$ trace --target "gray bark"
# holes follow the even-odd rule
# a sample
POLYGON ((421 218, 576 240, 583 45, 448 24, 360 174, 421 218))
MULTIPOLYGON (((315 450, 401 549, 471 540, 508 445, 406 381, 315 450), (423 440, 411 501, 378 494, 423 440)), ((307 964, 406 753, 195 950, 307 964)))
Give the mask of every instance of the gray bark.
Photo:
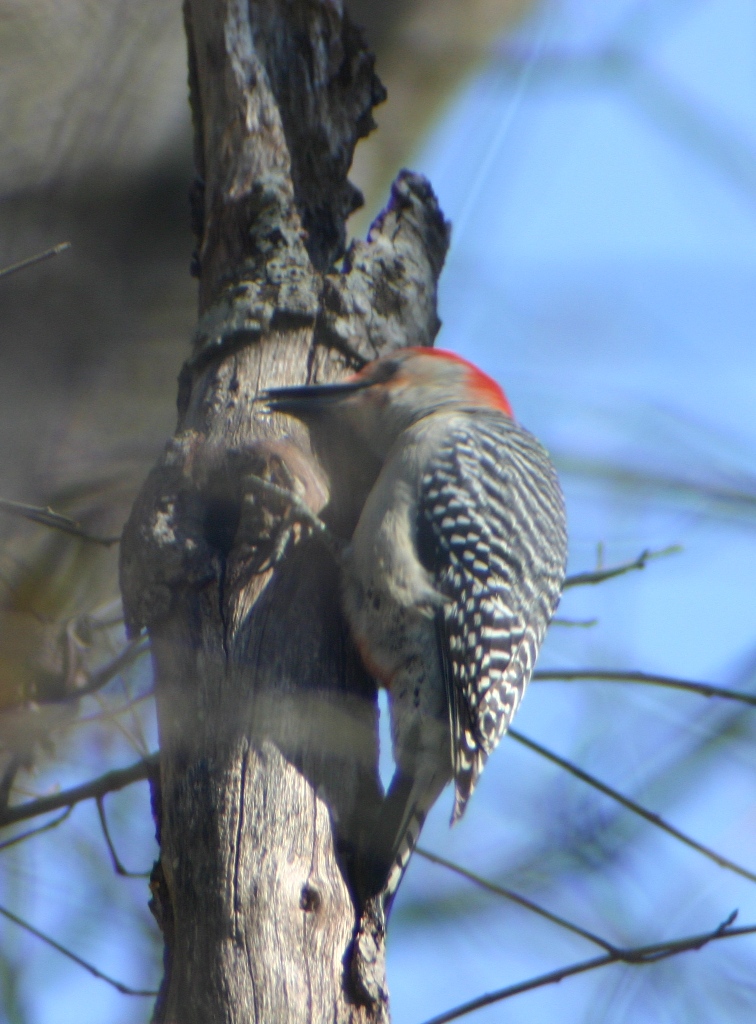
POLYGON ((271 569, 278 513, 244 488, 250 472, 294 490, 346 535, 355 514, 337 480, 326 481, 302 428, 269 415, 253 400, 262 387, 332 378, 393 346, 431 344, 437 330, 436 285, 448 243, 448 230, 427 182, 403 171, 367 242, 351 246, 340 269, 347 217, 360 198, 346 178, 354 146, 372 127, 371 107, 383 97, 370 54, 337 0, 185 0, 197 174, 193 200, 201 313, 191 355, 180 374, 178 428, 134 506, 122 540, 121 583, 129 631, 148 627, 152 642, 160 736, 160 784, 153 795, 162 855, 152 875, 153 909, 164 933, 166 971, 153 1019, 159 1023, 387 1021, 383 920, 376 906, 359 892, 360 863, 383 796, 378 778, 376 687, 361 666, 339 609, 337 569, 324 547, 295 531, 285 557, 271 569))

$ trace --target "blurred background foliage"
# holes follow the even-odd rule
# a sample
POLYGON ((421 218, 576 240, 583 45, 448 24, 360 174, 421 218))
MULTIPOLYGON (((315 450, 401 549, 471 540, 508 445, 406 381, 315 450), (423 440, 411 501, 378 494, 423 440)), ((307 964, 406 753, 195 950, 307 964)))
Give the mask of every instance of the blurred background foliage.
MULTIPOLYGON (((475 359, 504 384, 519 416, 555 452, 568 496, 573 572, 634 560, 643 548, 683 550, 598 586, 567 592, 539 668, 644 670, 756 692, 756 637, 752 609, 756 569, 754 419, 756 297, 756 11, 747 0, 382 0, 354 0, 349 6, 374 46, 389 99, 376 113, 380 129, 358 147, 352 176, 367 198, 350 229, 362 235, 399 167, 412 164, 428 173, 455 228, 441 289, 442 344, 475 359)), ((0 498, 52 507, 100 538, 117 535, 141 481, 173 428, 176 379, 196 319, 187 194, 192 175, 182 15, 179 0, 0 0, 0 268, 66 239, 72 250, 0 281, 2 444, 0 448, 0 498)), ((532 899, 618 945, 641 944, 709 931, 739 906, 743 924, 756 920, 753 883, 721 869, 537 755, 508 739, 493 758, 464 822, 450 834, 445 799, 427 823, 424 846, 532 899)), ((124 647, 117 611, 116 546, 97 545, 0 513, 0 800, 18 803, 132 763, 157 747, 147 658, 136 659, 99 690, 76 697, 124 647)), ((756 869, 752 707, 638 683, 534 682, 517 727, 734 861, 756 869)), ((416 856, 396 904, 388 971, 396 1024, 417 1024, 468 998, 595 954, 596 946, 416 856)), ((0 850, 0 903, 127 986, 150 989, 159 982, 161 943, 147 908, 147 881, 116 874, 95 803, 89 800, 51 830, 0 850)), ((579 1022, 752 1021, 756 1010, 753 940, 737 939, 651 967, 613 967, 479 1011, 477 1021, 561 1019, 579 1022)), ((19 1024, 149 1020, 150 1000, 122 995, 7 919, 0 924, 0 1018, 19 1024)), ((146 782, 107 796, 104 805, 113 845, 129 870, 147 871, 156 854, 146 782)), ((28 830, 33 821, 2 830, 0 843, 28 830)))

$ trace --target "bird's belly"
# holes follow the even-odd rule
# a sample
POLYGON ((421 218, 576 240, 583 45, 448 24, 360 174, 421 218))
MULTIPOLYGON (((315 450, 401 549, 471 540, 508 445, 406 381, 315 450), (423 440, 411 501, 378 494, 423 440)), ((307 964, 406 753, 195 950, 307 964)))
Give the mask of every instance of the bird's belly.
POLYGON ((429 650, 435 643, 435 629, 433 619, 426 610, 402 604, 384 589, 371 581, 365 587, 355 583, 347 584, 344 594, 344 607, 354 640, 365 666, 378 683, 388 689, 397 675, 413 660, 427 660, 429 650))

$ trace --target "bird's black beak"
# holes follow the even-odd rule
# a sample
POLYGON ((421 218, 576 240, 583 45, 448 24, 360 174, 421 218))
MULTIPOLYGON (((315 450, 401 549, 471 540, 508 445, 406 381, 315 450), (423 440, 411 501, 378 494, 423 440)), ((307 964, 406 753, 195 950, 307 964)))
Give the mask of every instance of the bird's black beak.
POLYGON ((259 400, 266 403, 271 412, 278 412, 296 416, 300 415, 311 416, 324 412, 352 394, 370 385, 370 380, 356 378, 348 381, 318 385, 306 385, 271 389, 260 394, 259 400))
POLYGON ((265 402, 271 411, 303 417, 312 417, 325 412, 358 391, 377 385, 388 383, 395 377, 400 367, 400 362, 393 360, 383 359, 367 366, 359 373, 341 382, 323 384, 276 388, 261 393, 258 400, 265 402))

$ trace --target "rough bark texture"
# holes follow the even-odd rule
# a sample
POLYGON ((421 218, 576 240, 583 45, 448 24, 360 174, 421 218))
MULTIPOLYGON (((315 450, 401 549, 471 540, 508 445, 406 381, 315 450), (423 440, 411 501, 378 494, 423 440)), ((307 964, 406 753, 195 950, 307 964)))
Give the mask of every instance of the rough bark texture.
POLYGON ((152 877, 153 909, 164 933, 166 972, 153 1020, 181 1024, 387 1021, 383 920, 370 900, 363 907, 358 884, 360 856, 383 797, 377 771, 377 695, 350 642, 339 608, 337 569, 324 548, 295 529, 284 559, 270 567, 281 510, 254 497, 244 481, 252 473, 295 490, 347 534, 356 510, 345 509, 336 480, 330 486, 311 454, 305 431, 253 404, 259 388, 329 378, 393 346, 431 343, 437 330, 436 284, 448 242, 448 229, 425 180, 403 172, 367 242, 351 246, 339 271, 333 266, 343 253, 346 218, 359 199, 346 177, 356 141, 372 128, 371 108, 383 95, 370 55, 337 0, 185 0, 197 174, 193 197, 201 313, 191 355, 180 375, 178 429, 135 504, 122 541, 121 582, 129 630, 148 628, 152 640, 161 746, 161 777, 153 795, 162 855, 152 877))

